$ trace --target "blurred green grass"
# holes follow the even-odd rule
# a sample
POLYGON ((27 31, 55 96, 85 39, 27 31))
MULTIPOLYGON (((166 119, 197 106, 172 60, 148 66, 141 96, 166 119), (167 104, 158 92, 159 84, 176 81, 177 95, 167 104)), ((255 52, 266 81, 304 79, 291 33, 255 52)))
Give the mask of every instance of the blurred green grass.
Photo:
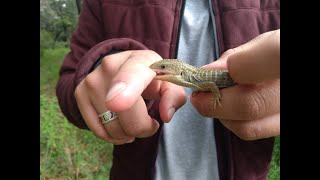
POLYGON ((58 78, 59 74, 59 69, 63 61, 63 59, 66 54, 69 50, 68 48, 58 48, 54 49, 41 49, 40 64, 40 94, 45 94, 53 96, 55 95, 55 88, 58 78))
MULTIPOLYGON (((84 130, 80 130, 68 122, 62 114, 58 105, 57 99, 55 96, 55 87, 57 82, 59 69, 64 57, 69 50, 66 48, 58 48, 54 49, 41 49, 40 66, 40 151, 40 179, 94 179, 105 179, 107 178, 111 167, 113 146, 95 137, 90 131, 84 130)), ((280 180, 280 137, 277 137, 275 143, 273 158, 271 163, 269 175, 269 180, 280 180)))
POLYGON ((40 71, 41 75, 40 80, 40 179, 105 179, 108 175, 111 167, 113 146, 95 137, 90 131, 84 130, 80 130, 68 122, 62 114, 58 105, 57 99, 55 96, 55 88, 57 81, 59 68, 68 49, 64 48, 54 49, 44 50, 40 59, 40 71))

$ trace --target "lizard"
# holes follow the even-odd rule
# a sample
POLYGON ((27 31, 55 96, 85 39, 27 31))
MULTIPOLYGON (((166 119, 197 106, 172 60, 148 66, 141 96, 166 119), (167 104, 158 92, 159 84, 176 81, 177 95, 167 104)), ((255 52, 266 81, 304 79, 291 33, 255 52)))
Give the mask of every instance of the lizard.
POLYGON ((156 72, 157 74, 154 79, 159 80, 167 81, 175 84, 181 86, 191 88, 195 91, 211 91, 213 95, 213 104, 215 109, 217 102, 221 108, 221 105, 220 101, 222 98, 220 93, 220 89, 223 88, 230 87, 236 84, 232 79, 229 74, 228 70, 216 69, 205 69, 196 67, 186 63, 181 60, 177 59, 162 59, 150 65, 149 68, 156 72))

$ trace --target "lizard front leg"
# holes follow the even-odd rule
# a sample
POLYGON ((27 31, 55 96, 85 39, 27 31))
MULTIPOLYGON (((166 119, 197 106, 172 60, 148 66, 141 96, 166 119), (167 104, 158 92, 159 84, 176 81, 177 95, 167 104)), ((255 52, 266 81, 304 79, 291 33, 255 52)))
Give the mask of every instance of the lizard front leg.
POLYGON ((213 95, 213 99, 212 99, 214 107, 215 110, 216 107, 217 102, 221 108, 222 106, 220 102, 221 98, 222 99, 219 88, 217 86, 214 82, 204 81, 206 82, 201 82, 197 84, 201 89, 202 90, 211 91, 213 95))

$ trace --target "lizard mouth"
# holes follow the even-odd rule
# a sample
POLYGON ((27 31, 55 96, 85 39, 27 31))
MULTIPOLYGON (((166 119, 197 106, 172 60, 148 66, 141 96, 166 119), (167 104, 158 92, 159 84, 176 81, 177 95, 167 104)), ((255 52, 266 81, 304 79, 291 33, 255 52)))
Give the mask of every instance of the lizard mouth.
POLYGON ((175 79, 179 78, 179 75, 174 74, 167 72, 156 72, 156 75, 154 79, 158 80, 162 80, 167 81, 170 79, 175 79))
POLYGON ((163 70, 160 70, 151 68, 155 73, 156 71, 156 76, 163 76, 171 74, 170 73, 163 70))
POLYGON ((172 77, 173 76, 175 75, 168 72, 158 71, 155 70, 156 74, 155 79, 158 80, 165 80, 172 77))
POLYGON ((168 73, 160 72, 156 72, 156 74, 155 79, 160 80, 164 80, 170 76, 168 73))
POLYGON ((166 73, 162 72, 158 72, 157 71, 156 76, 160 76, 169 75, 166 73))
POLYGON ((165 70, 151 69, 156 72, 156 76, 163 76, 172 75, 176 75, 171 72, 165 70))

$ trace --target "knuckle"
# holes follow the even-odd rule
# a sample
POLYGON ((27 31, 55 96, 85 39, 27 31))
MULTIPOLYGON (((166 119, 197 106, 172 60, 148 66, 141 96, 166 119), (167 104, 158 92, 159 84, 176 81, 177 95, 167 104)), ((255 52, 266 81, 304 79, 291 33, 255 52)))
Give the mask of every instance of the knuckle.
POLYGON ((77 100, 79 96, 80 97, 82 93, 81 92, 81 88, 79 86, 75 89, 74 94, 74 95, 77 100))
POLYGON ((124 126, 122 127, 124 132, 127 136, 131 136, 136 137, 137 133, 137 130, 135 126, 129 126, 131 125, 127 126, 124 126))
POLYGON ((94 131, 94 134, 97 138, 105 140, 108 139, 108 138, 104 132, 100 131, 96 131, 95 133, 94 131))
POLYGON ((109 136, 118 140, 122 140, 122 139, 124 140, 128 138, 128 136, 123 132, 121 127, 119 126, 107 126, 107 129, 109 136))
POLYGON ((234 47, 233 49, 229 49, 223 53, 226 55, 230 55, 233 54, 236 50, 234 47))
POLYGON ((125 141, 111 141, 110 143, 114 144, 115 145, 122 145, 126 143, 125 141))
POLYGON ((139 131, 138 130, 139 134, 139 135, 143 135, 147 136, 152 135, 155 133, 154 128, 153 128, 149 126, 142 126, 138 129, 139 131))
POLYGON ((112 75, 112 73, 115 69, 116 68, 116 64, 111 62, 113 62, 113 57, 111 56, 106 56, 106 58, 105 56, 103 60, 102 60, 100 65, 103 72, 108 76, 108 75, 112 75))
POLYGON ((253 120, 261 118, 265 113, 266 111, 266 103, 265 99, 258 91, 254 91, 251 95, 249 95, 247 100, 245 100, 246 104, 245 106, 241 106, 240 118, 246 120, 253 120))
POLYGON ((85 80, 81 81, 75 89, 74 94, 75 98, 78 99, 80 98, 78 97, 83 97, 85 90, 85 85, 84 81, 85 80))
POLYGON ((109 65, 110 67, 110 62, 112 58, 109 57, 111 56, 106 56, 106 58, 105 56, 101 62, 101 64, 100 64, 103 69, 108 69, 109 65))
POLYGON ((96 78, 91 74, 90 74, 84 79, 84 83, 87 88, 91 90, 95 89, 99 86, 99 82, 97 82, 96 78))
POLYGON ((151 131, 150 128, 149 128, 146 126, 140 125, 134 126, 130 125, 132 126, 126 126, 124 127, 124 131, 127 136, 133 137, 137 137, 143 134, 147 134, 151 131))
POLYGON ((237 128, 233 131, 240 139, 250 141, 248 140, 253 140, 257 139, 258 135, 257 137, 257 133, 255 129, 256 128, 243 127, 245 128, 241 127, 243 128, 237 128))

